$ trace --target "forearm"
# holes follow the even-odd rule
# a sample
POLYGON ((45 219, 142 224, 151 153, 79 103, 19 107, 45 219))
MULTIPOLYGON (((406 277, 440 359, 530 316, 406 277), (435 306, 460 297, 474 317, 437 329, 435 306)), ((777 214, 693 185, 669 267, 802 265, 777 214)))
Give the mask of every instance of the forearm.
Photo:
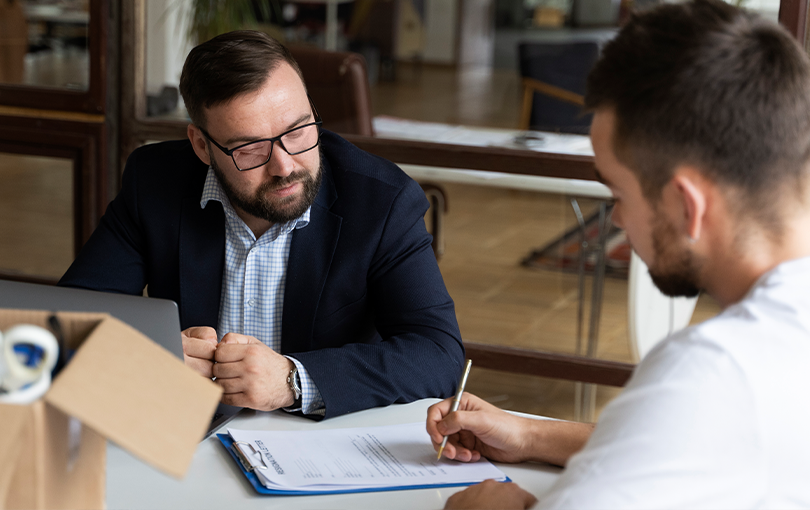
POLYGON ((527 419, 528 430, 527 437, 531 438, 527 445, 527 460, 545 462, 564 467, 568 461, 570 457, 582 449, 589 438, 594 428, 594 424, 565 421, 551 420, 541 420, 527 419))
POLYGON ((363 409, 389 405, 396 402, 409 402, 428 397, 444 397, 452 395, 463 363, 463 348, 455 341, 448 340, 448 349, 442 349, 441 344, 427 339, 410 337, 406 339, 394 337, 377 344, 349 344, 336 348, 320 349, 290 354, 304 365, 323 398, 328 418, 363 409))

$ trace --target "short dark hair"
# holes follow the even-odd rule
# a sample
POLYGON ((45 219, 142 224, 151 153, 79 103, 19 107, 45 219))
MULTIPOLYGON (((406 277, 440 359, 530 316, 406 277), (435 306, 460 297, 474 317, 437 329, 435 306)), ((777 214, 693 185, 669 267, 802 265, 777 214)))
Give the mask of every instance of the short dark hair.
POLYGON ((695 0, 689 3, 664 5, 649 11, 634 14, 615 39, 608 43, 587 80, 586 105, 587 109, 612 108, 616 119, 613 144, 618 159, 636 174, 647 199, 656 203, 678 164, 693 164, 708 178, 743 198, 735 213, 750 213, 758 210, 758 219, 778 224, 776 195, 790 185, 803 192, 810 149, 810 62, 797 42, 783 27, 718 0, 695 0))
POLYGON ((204 109, 227 101, 242 94, 259 90, 269 75, 280 63, 285 62, 291 66, 304 81, 299 66, 286 47, 271 37, 259 31, 240 30, 226 33, 215 37, 193 48, 186 59, 180 78, 180 90, 190 117, 195 125, 205 128, 205 120, 204 109))

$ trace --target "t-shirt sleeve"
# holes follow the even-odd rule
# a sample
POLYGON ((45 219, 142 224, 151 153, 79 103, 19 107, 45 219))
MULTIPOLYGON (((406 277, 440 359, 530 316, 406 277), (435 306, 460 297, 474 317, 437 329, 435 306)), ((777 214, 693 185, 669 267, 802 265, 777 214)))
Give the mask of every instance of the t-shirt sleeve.
POLYGON ((685 332, 662 343, 645 358, 625 390, 604 409, 594 433, 582 451, 570 459, 566 469, 549 492, 542 497, 538 508, 714 508, 740 508, 750 506, 762 489, 765 477, 761 470, 764 463, 756 425, 757 415, 752 394, 742 370, 730 355, 716 344, 685 332))

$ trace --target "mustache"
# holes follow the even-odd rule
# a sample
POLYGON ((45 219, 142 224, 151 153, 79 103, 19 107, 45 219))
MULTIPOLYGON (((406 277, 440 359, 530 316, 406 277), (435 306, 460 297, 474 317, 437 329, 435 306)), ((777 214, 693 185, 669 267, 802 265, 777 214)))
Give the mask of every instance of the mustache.
POLYGON ((309 176, 306 171, 295 171, 286 177, 276 176, 272 177, 272 179, 262 184, 259 191, 264 192, 286 187, 297 182, 305 181, 309 176))

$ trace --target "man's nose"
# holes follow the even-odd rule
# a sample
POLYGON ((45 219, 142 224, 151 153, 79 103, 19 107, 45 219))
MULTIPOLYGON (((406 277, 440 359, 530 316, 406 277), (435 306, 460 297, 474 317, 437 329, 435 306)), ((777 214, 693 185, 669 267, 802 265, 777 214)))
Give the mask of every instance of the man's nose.
POLYGON ((286 177, 296 170, 297 164, 293 157, 291 156, 277 143, 273 148, 270 160, 266 166, 268 172, 273 176, 286 177))

